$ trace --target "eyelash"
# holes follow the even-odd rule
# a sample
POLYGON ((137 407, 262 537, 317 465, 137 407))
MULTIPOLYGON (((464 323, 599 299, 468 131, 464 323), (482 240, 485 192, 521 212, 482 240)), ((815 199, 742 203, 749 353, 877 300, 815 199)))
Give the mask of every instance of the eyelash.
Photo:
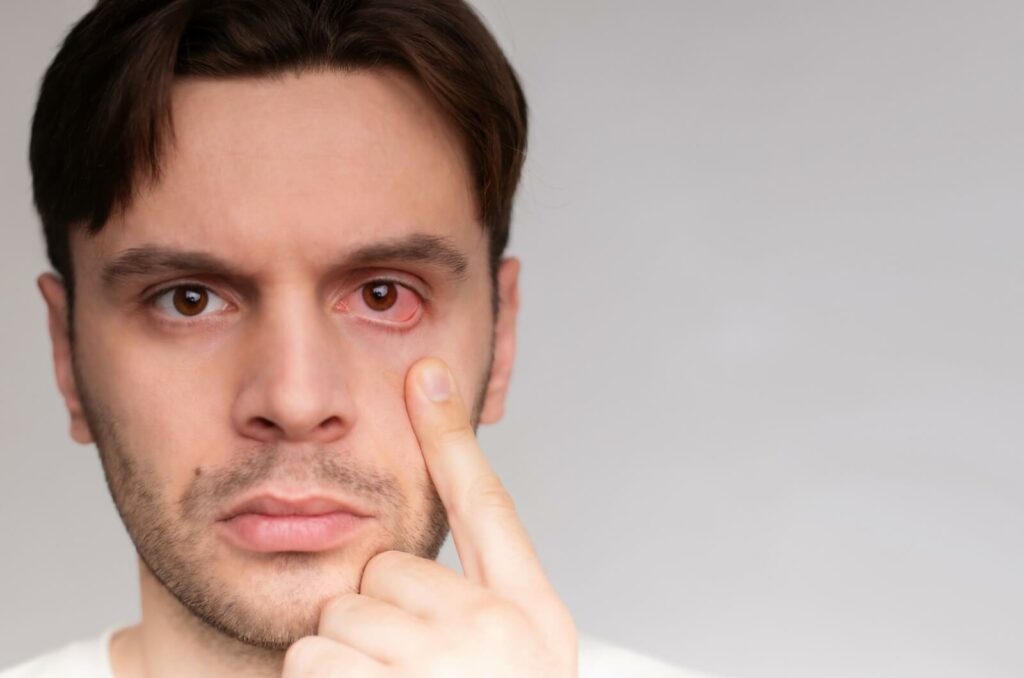
MULTIPOLYGON (((217 294, 215 290, 204 284, 185 281, 164 287, 150 295, 145 302, 148 307, 155 308, 158 300, 167 293, 182 288, 196 288, 217 294)), ((421 305, 425 308, 428 303, 428 298, 409 285, 397 279, 388 277, 379 277, 368 280, 355 288, 355 291, 383 283, 390 283, 408 290, 419 298, 421 305)), ((412 329, 415 325, 405 327, 391 323, 363 320, 377 329, 389 334, 402 334, 412 329)), ((199 316, 191 319, 169 320, 165 317, 159 317, 160 322, 177 327, 183 326, 188 327, 209 321, 199 316)))

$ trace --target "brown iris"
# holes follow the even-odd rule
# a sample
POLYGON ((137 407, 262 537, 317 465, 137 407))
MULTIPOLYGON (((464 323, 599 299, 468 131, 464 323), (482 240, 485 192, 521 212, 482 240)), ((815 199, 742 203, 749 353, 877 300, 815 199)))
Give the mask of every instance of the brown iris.
POLYGON ((386 282, 382 282, 377 284, 366 285, 363 289, 363 297, 368 307, 376 311, 386 311, 396 304, 398 295, 395 283, 386 282))
POLYGON ((205 289, 197 287, 180 287, 174 291, 173 298, 173 302, 177 311, 187 316, 192 316, 197 315, 205 309, 208 303, 209 295, 205 289))

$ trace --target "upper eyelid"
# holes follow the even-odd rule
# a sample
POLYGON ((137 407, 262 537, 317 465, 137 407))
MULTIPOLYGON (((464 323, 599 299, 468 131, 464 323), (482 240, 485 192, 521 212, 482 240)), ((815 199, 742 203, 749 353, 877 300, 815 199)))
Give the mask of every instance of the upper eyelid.
POLYGON ((172 291, 184 288, 199 288, 211 292, 226 301, 231 301, 227 298, 211 285, 197 282, 183 281, 158 288, 154 291, 146 294, 145 303, 150 304, 154 304, 160 298, 172 291))
POLYGON ((425 284, 414 284, 405 278, 410 277, 416 277, 411 275, 404 277, 398 276, 388 273, 379 273, 375 274, 371 272, 357 279, 362 281, 352 289, 353 291, 375 282, 390 282, 400 286, 404 287, 417 295, 424 304, 428 303, 431 299, 431 289, 425 284))
POLYGON ((147 300, 154 301, 163 296, 169 292, 183 288, 199 288, 211 292, 224 299, 225 297, 212 286, 205 283, 185 281, 161 287, 152 292, 147 294, 147 300))
MULTIPOLYGON (((413 284, 404 278, 387 273, 368 274, 357 277, 361 282, 352 289, 354 290, 376 282, 390 282, 404 287, 415 293, 425 302, 431 299, 430 290, 425 285, 413 284)), ((146 291, 143 298, 148 301, 152 301, 170 291, 183 287, 199 287, 213 292, 224 298, 215 285, 207 282, 201 282, 197 280, 184 279, 156 287, 155 291, 146 291)))

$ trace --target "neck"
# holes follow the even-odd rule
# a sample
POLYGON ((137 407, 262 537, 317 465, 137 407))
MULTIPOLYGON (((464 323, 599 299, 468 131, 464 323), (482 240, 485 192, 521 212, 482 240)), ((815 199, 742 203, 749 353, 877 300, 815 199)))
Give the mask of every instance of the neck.
POLYGON ((228 636, 206 624, 186 609, 153 575, 140 558, 139 565, 142 619, 139 624, 119 631, 111 640, 110 651, 112 667, 115 678, 173 678, 184 675, 196 678, 231 678, 235 676, 250 678, 280 678, 285 653, 251 646, 228 636))

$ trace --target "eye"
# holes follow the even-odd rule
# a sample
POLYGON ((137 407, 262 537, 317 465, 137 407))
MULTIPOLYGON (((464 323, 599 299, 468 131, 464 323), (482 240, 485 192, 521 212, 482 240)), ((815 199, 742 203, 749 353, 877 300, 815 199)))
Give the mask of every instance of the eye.
POLYGON ((229 304, 207 287, 195 284, 185 284, 168 288, 157 293, 152 300, 152 304, 157 308, 163 310, 166 315, 188 319, 199 317, 209 308, 218 306, 212 299, 221 301, 217 310, 222 310, 229 304))
POLYGON ((392 280, 373 280, 354 290, 340 305, 342 309, 372 321, 388 324, 404 324, 414 320, 422 307, 422 301, 420 295, 405 285, 392 280))

